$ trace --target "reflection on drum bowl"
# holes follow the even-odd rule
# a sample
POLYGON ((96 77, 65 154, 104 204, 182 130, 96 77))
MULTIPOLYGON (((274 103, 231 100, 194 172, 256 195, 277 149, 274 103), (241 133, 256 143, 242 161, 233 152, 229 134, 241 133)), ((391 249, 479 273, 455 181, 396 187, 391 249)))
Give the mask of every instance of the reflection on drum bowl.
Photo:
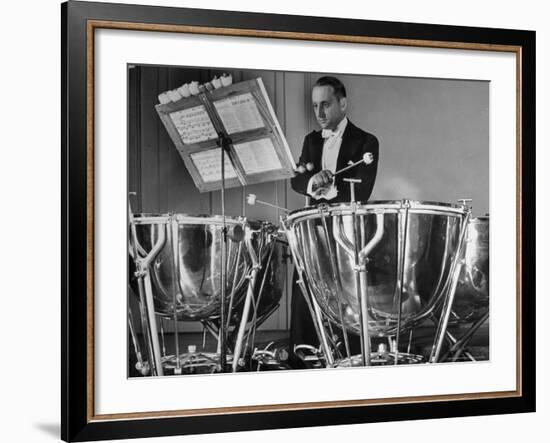
MULTIPOLYGON (((357 233, 361 249, 374 237, 380 213, 383 221, 383 237, 370 253, 366 264, 369 325, 369 336, 395 335, 399 317, 401 332, 424 320, 442 301, 449 280, 452 263, 456 259, 464 213, 464 209, 456 206, 438 203, 410 202, 410 208, 404 209, 401 202, 375 202, 357 207, 357 233), (403 283, 402 292, 400 287, 401 275, 403 283)), ((339 310, 343 311, 343 322, 347 329, 356 334, 360 334, 359 309, 355 271, 353 218, 349 205, 341 204, 328 206, 325 210, 307 209, 293 212, 289 217, 288 223, 296 237, 297 251, 302 260, 308 283, 322 310, 334 323, 341 324, 339 310), (334 265, 337 267, 336 278, 332 278, 334 265), (331 250, 335 259, 331 261, 331 250)))
MULTIPOLYGON (((178 320, 211 320, 219 317, 221 302, 221 256, 223 241, 223 222, 220 216, 188 216, 184 215, 164 216, 141 214, 134 217, 139 248, 144 255, 152 249, 159 236, 160 229, 166 229, 168 233, 164 246, 152 263, 150 270, 155 311, 160 316, 173 318, 175 310, 178 320)), ((246 227, 259 230, 259 235, 253 236, 253 248, 261 254, 260 261, 266 260, 270 248, 266 247, 267 241, 267 231, 261 230, 265 224, 257 222, 248 222, 244 219, 226 217, 226 225, 228 230, 226 254, 226 295, 228 302, 232 292, 234 296, 233 303, 236 310, 232 314, 236 317, 238 308, 242 308, 243 299, 247 289, 246 278, 251 266, 251 261, 244 243, 242 233, 246 227)), ((274 266, 269 269, 269 278, 265 278, 265 299, 261 305, 265 312, 279 300, 282 294, 281 290, 275 290, 280 270, 274 266)), ((281 252, 274 252, 275 258, 280 258, 281 252)), ((265 272, 260 272, 261 282, 265 272)))
POLYGON ((468 323, 477 321, 485 315, 489 308, 489 216, 471 219, 468 225, 466 241, 463 256, 464 264, 458 282, 453 305, 451 323, 468 323))
MULTIPOLYGON (((253 289, 256 309, 256 312, 251 311, 247 320, 251 321, 262 318, 265 315, 271 314, 276 308, 282 297, 285 285, 286 269, 283 265, 285 253, 283 244, 275 241, 267 247, 261 247, 262 252, 260 259, 262 266, 258 274, 255 285, 253 289)), ((243 285, 241 289, 241 294, 236 295, 237 302, 231 313, 231 324, 236 324, 241 320, 244 304, 244 296, 248 285, 243 285)))

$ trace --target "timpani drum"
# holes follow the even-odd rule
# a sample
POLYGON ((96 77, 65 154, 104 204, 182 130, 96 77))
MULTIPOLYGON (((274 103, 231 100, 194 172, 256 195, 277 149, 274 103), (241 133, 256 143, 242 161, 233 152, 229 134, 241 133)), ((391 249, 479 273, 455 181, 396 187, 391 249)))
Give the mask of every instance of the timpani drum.
MULTIPOLYGON (((180 214, 167 215, 137 214, 132 219, 137 241, 136 247, 140 256, 145 256, 152 251, 159 242, 162 233, 164 237, 163 243, 149 266, 156 315, 172 317, 176 314, 179 320, 200 320, 218 316, 220 309, 221 279, 221 253, 223 245, 223 219, 218 216, 192 216, 180 214)), ((242 295, 245 279, 250 263, 242 241, 246 224, 244 219, 226 217, 225 223, 228 231, 226 251, 227 255, 226 294, 238 294, 242 295)))
MULTIPOLYGON (((452 330, 447 330, 446 335, 449 342, 449 347, 441 360, 456 361, 463 356, 472 361, 476 361, 480 356, 474 357, 468 350, 470 343, 479 329, 486 323, 489 317, 489 216, 472 218, 468 223, 465 241, 461 256, 461 262, 462 266, 457 281, 449 322, 449 326, 452 330)), ((481 358, 488 357, 482 353, 481 358)))
MULTIPOLYGON (((131 232, 130 251, 137 279, 129 280, 139 298, 143 329, 146 333, 150 357, 155 374, 163 376, 163 368, 179 370, 188 363, 189 356, 178 351, 175 356, 161 356, 156 316, 172 320, 175 330, 176 349, 180 349, 177 338, 177 321, 201 321, 206 328, 220 339, 220 332, 234 328, 233 341, 227 344, 234 347, 236 356, 233 361, 234 371, 238 360, 245 353, 251 332, 275 310, 282 295, 284 272, 280 264, 282 260, 282 249, 276 240, 278 229, 270 223, 249 221, 243 218, 212 216, 192 216, 180 214, 132 214, 130 226, 131 232), (226 322, 222 325, 220 321, 223 287, 225 280, 226 322), (222 277, 222 253, 225 244, 225 273, 222 277), (224 225, 227 235, 224 242, 224 225)), ((195 367, 199 358, 208 367, 216 365, 216 356, 201 353, 192 355, 195 367)))
POLYGON ((285 221, 285 228, 297 266, 303 271, 309 290, 325 316, 336 324, 355 334, 367 333, 371 337, 395 336, 424 320, 441 303, 450 284, 451 276, 456 265, 469 213, 466 208, 449 204, 405 200, 373 202, 368 204, 343 204, 321 205, 292 212, 285 221), (361 318, 369 318, 367 324, 362 325, 361 318), (366 308, 367 316, 362 317, 361 311, 366 308))
POLYGON ((472 323, 485 316, 489 308, 489 216, 473 218, 469 221, 466 236, 466 242, 463 251, 463 265, 458 282, 453 305, 451 323, 472 323))

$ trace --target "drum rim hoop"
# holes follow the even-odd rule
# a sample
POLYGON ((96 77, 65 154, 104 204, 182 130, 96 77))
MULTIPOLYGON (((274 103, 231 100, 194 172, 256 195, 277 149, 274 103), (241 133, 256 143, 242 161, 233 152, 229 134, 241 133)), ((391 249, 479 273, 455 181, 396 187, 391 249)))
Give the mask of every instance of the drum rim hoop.
MULTIPOLYGON (((468 210, 464 207, 459 205, 448 203, 427 201, 407 200, 382 200, 378 201, 370 201, 366 203, 357 202, 358 209, 370 211, 375 214, 377 209, 390 209, 394 210, 404 208, 403 204, 408 201, 409 208, 416 212, 418 210, 425 210, 436 211, 440 209, 442 213, 450 213, 454 215, 465 215, 468 210)), ((305 216, 310 216, 319 212, 319 206, 309 206, 290 212, 286 218, 287 221, 295 221, 305 216)), ((327 212, 334 212, 337 208, 350 209, 350 203, 333 203, 331 204, 326 204, 327 212)))
MULTIPOLYGON (((137 224, 161 224, 169 222, 173 218, 179 223, 186 224, 215 225, 219 225, 223 224, 223 217, 219 215, 202 214, 198 215, 191 215, 183 213, 137 213, 133 215, 133 221, 137 224)), ((275 226, 273 223, 263 220, 250 219, 240 216, 235 217, 231 216, 226 216, 225 219, 226 224, 235 225, 262 225, 266 224, 275 226)))

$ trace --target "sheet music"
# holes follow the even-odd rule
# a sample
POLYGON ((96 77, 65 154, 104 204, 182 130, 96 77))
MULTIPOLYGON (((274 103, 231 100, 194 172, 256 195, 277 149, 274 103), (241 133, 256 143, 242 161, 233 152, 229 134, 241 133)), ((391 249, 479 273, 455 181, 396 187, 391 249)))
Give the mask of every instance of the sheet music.
POLYGON ((189 108, 174 112, 169 114, 184 144, 194 144, 203 141, 217 138, 218 136, 207 112, 203 104, 195 107, 189 108))
POLYGON ((255 174, 263 172, 282 169, 282 166, 274 146, 270 137, 234 145, 234 148, 246 174, 255 174))
POLYGON ((228 134, 236 133, 264 127, 264 122, 261 116, 254 98, 250 92, 216 101, 214 104, 217 111, 228 134))
MULTIPOLYGON (((192 153, 190 156, 204 182, 212 182, 221 181, 221 149, 218 148, 192 153)), ((224 161, 225 167, 225 172, 224 170, 225 179, 232 179, 237 177, 236 173, 227 154, 224 161)))
POLYGON ((289 146, 283 131, 279 123, 275 112, 273 108, 265 87, 261 78, 257 78, 257 83, 259 87, 273 121, 277 130, 276 132, 279 137, 282 144, 285 158, 291 165, 295 164, 292 153, 289 146))

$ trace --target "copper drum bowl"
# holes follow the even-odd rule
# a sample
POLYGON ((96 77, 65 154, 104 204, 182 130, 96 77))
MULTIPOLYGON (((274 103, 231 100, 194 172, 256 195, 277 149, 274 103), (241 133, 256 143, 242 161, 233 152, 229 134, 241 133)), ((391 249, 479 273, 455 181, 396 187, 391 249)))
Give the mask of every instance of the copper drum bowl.
POLYGON ((465 246, 462 253, 463 264, 456 290, 450 319, 452 323, 467 323, 474 322, 481 318, 488 312, 489 306, 489 216, 472 218, 468 223, 465 246))
POLYGON ((356 204, 356 230, 353 221, 352 208, 350 204, 323 205, 292 212, 285 221, 285 227, 297 266, 302 269, 309 287, 324 314, 333 322, 356 334, 360 334, 360 314, 357 288, 354 231, 358 237, 358 250, 368 251, 367 255, 363 256, 366 282, 358 286, 366 286, 369 336, 395 335, 398 325, 401 332, 424 320, 442 301, 450 280, 451 270, 456 264, 464 223, 467 218, 467 210, 462 207, 446 204, 403 200, 374 202, 367 204, 356 204), (382 236, 375 245, 370 241, 378 234, 382 236))
MULTIPOLYGON (((221 300, 221 256, 223 241, 223 220, 221 216, 206 216, 138 214, 132 218, 138 245, 130 245, 130 249, 137 248, 139 256, 143 258, 152 250, 159 239, 160 232, 164 229, 165 237, 164 244, 149 266, 155 310, 158 315, 173 318, 175 313, 179 320, 197 320, 214 319, 220 316, 221 300)), ((246 292, 247 278, 251 265, 251 260, 244 242, 245 231, 250 231, 254 248, 262 257, 267 255, 268 231, 264 223, 248 222, 243 218, 225 217, 225 224, 227 228, 226 267, 226 298, 228 305, 232 293, 234 307, 239 307, 246 292)), ((268 286, 271 290, 270 297, 266 297, 266 303, 276 297, 280 298, 281 293, 268 286)))

